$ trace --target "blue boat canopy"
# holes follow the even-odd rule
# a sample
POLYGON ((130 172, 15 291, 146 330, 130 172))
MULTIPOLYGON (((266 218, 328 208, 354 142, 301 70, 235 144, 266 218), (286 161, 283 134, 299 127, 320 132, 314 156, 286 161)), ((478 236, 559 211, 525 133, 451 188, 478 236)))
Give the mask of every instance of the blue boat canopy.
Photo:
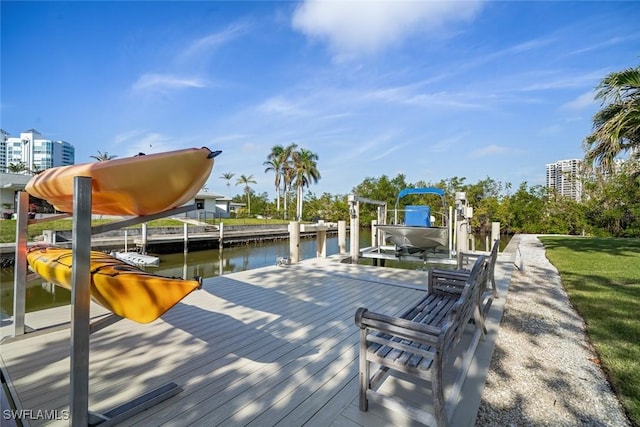
POLYGON ((424 188, 408 188, 403 190, 398 193, 398 200, 407 195, 416 194, 435 194, 440 196, 444 196, 445 194, 444 190, 438 188, 432 187, 428 187, 424 188))

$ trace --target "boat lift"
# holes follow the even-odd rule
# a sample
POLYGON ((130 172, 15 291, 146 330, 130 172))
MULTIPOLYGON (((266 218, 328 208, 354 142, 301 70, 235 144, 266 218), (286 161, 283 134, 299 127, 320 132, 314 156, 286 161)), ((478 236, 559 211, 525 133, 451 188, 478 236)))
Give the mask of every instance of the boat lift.
MULTIPOLYGON (((135 217, 121 221, 91 227, 92 185, 92 177, 75 176, 74 181, 73 201, 72 250, 71 337, 70 368, 70 426, 108 426, 116 424, 138 413, 179 393, 182 389, 173 382, 168 383, 104 413, 90 412, 88 407, 89 385, 89 367, 90 335, 122 319, 122 317, 111 314, 91 323, 90 318, 90 290, 91 276, 90 267, 91 235, 130 226, 169 216, 191 211, 196 209, 196 205, 187 205, 151 215, 135 217)), ((68 323, 30 332, 25 324, 27 268, 27 224, 43 222, 55 219, 68 218, 69 214, 58 215, 44 219, 28 219, 29 193, 21 191, 18 197, 18 204, 16 226, 16 245, 14 275, 13 336, 7 340, 14 340, 56 331, 68 327, 68 323)), ((9 390, 13 390, 12 384, 8 384, 9 390)))
POLYGON ((448 244, 444 251, 426 251, 420 254, 401 254, 397 252, 395 246, 385 245, 384 233, 377 229, 374 224, 386 224, 386 203, 381 201, 373 200, 352 195, 348 195, 351 221, 351 255, 352 263, 357 263, 358 258, 370 258, 376 266, 379 259, 383 267, 386 260, 404 261, 452 265, 461 265, 460 254, 468 252, 468 234, 469 220, 473 214, 473 209, 467 205, 466 194, 459 191, 456 195, 456 203, 455 216, 453 207, 449 206, 448 219, 448 244), (372 246, 359 249, 359 202, 369 203, 378 205, 378 220, 372 223, 372 246))

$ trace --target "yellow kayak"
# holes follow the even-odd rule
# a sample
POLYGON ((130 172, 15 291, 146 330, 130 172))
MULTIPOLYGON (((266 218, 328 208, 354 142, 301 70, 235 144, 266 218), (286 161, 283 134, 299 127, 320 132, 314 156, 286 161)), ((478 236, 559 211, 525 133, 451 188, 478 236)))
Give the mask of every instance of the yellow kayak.
MULTIPOLYGON (((199 280, 184 280, 177 278, 168 278, 148 273, 104 253, 91 251, 90 264, 91 276, 90 293, 93 300, 117 315, 142 323, 152 322, 163 314, 194 290, 200 288, 201 284, 199 280)), ((55 284, 71 290, 72 276, 72 250, 43 245, 30 248, 27 255, 28 263, 34 271, 44 279, 55 284)))
POLYGON ((92 177, 92 212, 96 214, 141 216, 154 214, 183 205, 192 199, 204 185, 212 170, 215 158, 221 151, 213 152, 205 147, 199 149, 193 148, 155 154, 51 168, 33 177, 26 185, 26 191, 33 196, 47 201, 60 211, 71 213, 73 208, 73 181, 75 176, 85 176, 92 177))

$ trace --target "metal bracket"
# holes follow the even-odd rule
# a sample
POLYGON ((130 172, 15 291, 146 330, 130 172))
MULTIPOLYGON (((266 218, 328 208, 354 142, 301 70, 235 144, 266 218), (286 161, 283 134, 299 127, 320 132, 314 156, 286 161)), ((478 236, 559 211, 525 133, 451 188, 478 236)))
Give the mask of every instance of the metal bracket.
POLYGON ((110 410, 102 414, 89 411, 89 426, 96 426, 105 427, 114 425, 139 413, 181 392, 183 390, 176 384, 172 382, 155 389, 131 401, 110 410))

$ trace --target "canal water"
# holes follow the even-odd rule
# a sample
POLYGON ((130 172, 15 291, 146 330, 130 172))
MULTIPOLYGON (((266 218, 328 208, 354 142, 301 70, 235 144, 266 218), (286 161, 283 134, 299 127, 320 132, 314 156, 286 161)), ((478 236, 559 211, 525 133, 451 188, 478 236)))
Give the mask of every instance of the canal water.
MULTIPOLYGON (((189 278, 196 276, 207 278, 230 273, 274 265, 279 257, 289 257, 289 241, 279 241, 242 245, 224 249, 223 251, 211 250, 165 255, 160 255, 160 267, 148 267, 146 270, 162 276, 189 278)), ((27 282, 26 299, 26 311, 30 312, 63 305, 69 304, 71 299, 70 291, 39 279, 27 282)), ((13 268, 3 268, 0 277, 0 313, 3 317, 13 315, 13 287, 14 273, 13 268)), ((301 259, 309 259, 316 256, 316 239, 301 239, 301 259)), ((421 269, 426 267, 420 263, 397 262, 386 262, 388 267, 411 269, 421 269)), ((339 253, 337 236, 327 236, 327 255, 339 253)), ((360 247, 371 246, 371 232, 363 229, 360 234, 360 247)), ((484 250, 484 239, 478 239, 476 250, 484 250)), ((363 260, 362 263, 370 264, 372 260, 363 260)), ((349 241, 347 237, 347 252, 349 249, 349 241)), ((504 247, 506 241, 500 245, 504 247)))

